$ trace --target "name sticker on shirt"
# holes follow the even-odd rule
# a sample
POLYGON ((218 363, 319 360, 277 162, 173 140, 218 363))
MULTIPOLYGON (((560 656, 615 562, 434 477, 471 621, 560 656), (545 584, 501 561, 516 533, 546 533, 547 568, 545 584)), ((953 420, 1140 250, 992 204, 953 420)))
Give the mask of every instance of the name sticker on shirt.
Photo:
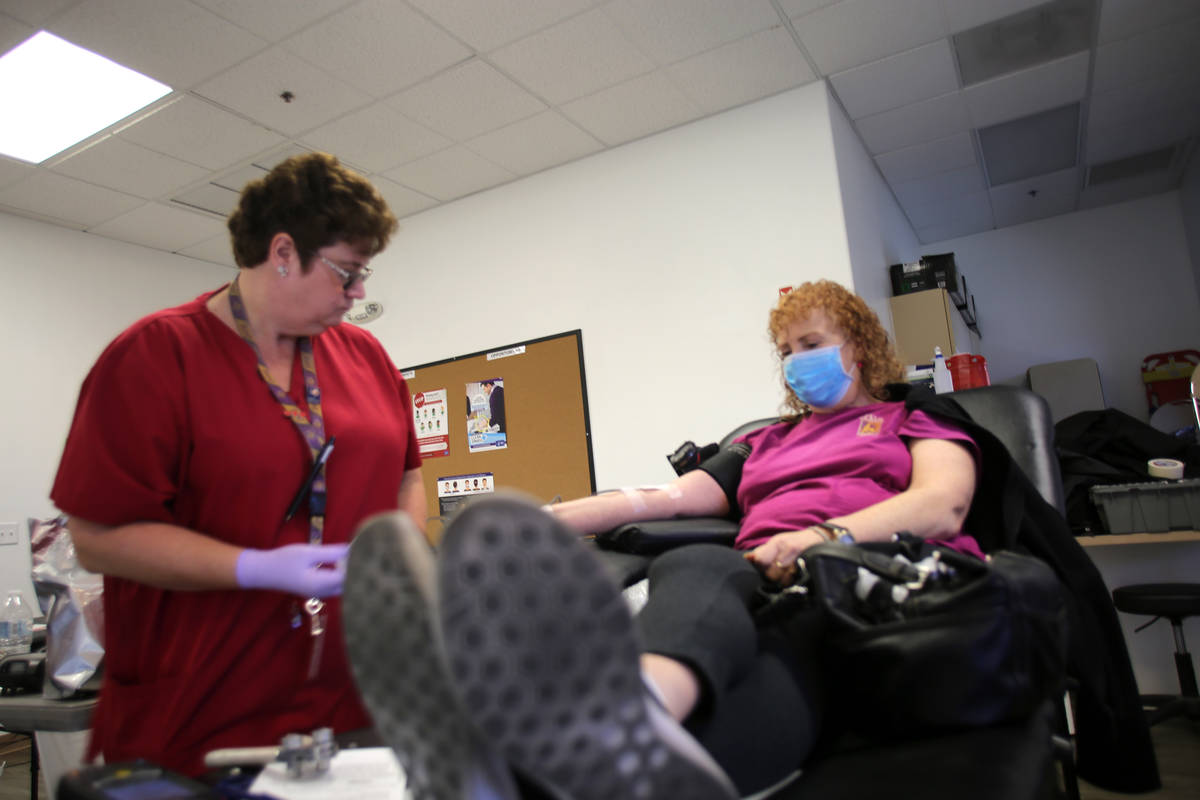
POLYGON ((874 414, 867 414, 860 418, 857 433, 858 436, 878 436, 882 430, 883 418, 874 414))

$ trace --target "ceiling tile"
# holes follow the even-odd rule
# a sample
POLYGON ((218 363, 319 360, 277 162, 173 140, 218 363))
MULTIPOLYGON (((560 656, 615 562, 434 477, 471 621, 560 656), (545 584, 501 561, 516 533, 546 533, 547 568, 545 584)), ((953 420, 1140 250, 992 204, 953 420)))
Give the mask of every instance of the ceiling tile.
POLYGON ((157 203, 149 203, 99 225, 89 228, 90 233, 171 252, 219 235, 224 227, 222 221, 203 215, 157 203))
POLYGON ((79 4, 82 0, 4 0, 2 8, 4 14, 35 28, 41 28, 54 16, 62 12, 71 6, 79 4))
POLYGON ((0 189, 0 204, 9 207, 84 226, 94 225, 133 209, 146 201, 139 198, 46 171, 39 170, 24 180, 0 189))
POLYGON ((371 181, 383 196, 393 213, 398 217, 404 217, 432 207, 439 203, 436 199, 408 188, 379 175, 371 177, 371 181))
POLYGON ((622 143, 684 123, 702 116, 703 111, 675 86, 665 72, 657 71, 564 105, 559 109, 583 128, 610 146, 622 143))
POLYGON ((688 96, 708 113, 716 112, 814 81, 816 76, 788 33, 783 28, 774 28, 750 36, 670 66, 667 71, 688 96))
POLYGON ((958 81, 948 40, 943 40, 894 56, 830 76, 830 81, 849 116, 853 119, 857 119, 949 93, 959 89, 958 81))
POLYGON ((455 146, 386 172, 385 177, 442 201, 449 201, 512 180, 515 175, 461 146, 455 146))
POLYGON ((573 16, 597 4, 598 0, 490 0, 483 4, 475 0, 409 0, 410 4, 418 8, 448 31, 481 52, 486 52, 573 16))
POLYGON ((652 70, 655 65, 635 47, 602 11, 591 11, 506 46, 491 54, 492 62, 538 95, 552 103, 561 103, 590 94, 652 70))
POLYGON ((1089 125, 1101 128, 1124 124, 1154 116, 1184 113, 1190 109, 1200 105, 1200 72, 1188 72, 1171 74, 1128 86, 1121 90, 1094 94, 1090 101, 1089 125))
POLYGON ((177 195, 171 201, 196 209, 206 211, 220 217, 227 217, 236 207, 239 201, 240 192, 211 183, 206 183, 177 195))
POLYGON ((88 0, 54 19, 49 30, 61 37, 178 89, 184 90, 255 53, 267 44, 263 40, 201 8, 183 0, 88 0))
POLYGON ((966 131, 971 127, 961 92, 952 92, 935 98, 859 119, 855 125, 872 155, 944 137, 951 134, 966 131))
POLYGON ((535 114, 547 108, 543 102, 482 60, 471 59, 390 98, 386 102, 410 118, 457 141, 462 141, 535 114))
POLYGON ((268 171, 289 158, 300 155, 305 155, 313 151, 292 142, 283 146, 255 156, 252 163, 268 171))
POLYGON ((940 0, 845 0, 792 20, 801 41, 813 58, 822 74, 830 75, 929 43, 946 36, 948 32, 940 0))
POLYGON ((1090 54, 1082 52, 1050 63, 973 85, 962 90, 972 124, 976 127, 985 127, 1082 100, 1086 92, 1090 54))
POLYGON ((1114 41, 1141 33, 1154 28, 1194 17, 1200 16, 1200 4, 1192 0, 1104 0, 1102 4, 1099 35, 1099 42, 1104 43, 1114 41))
POLYGON ((1179 175, 1171 170, 1160 170, 1130 177, 1125 179, 1110 181, 1085 187, 1080 194, 1079 205, 1080 210, 1127 201, 1176 189, 1179 181, 1179 175))
POLYGON ((997 226, 1004 227, 1070 212, 1078 208, 1080 173, 1078 168, 1071 168, 992 188, 990 192, 997 226))
POLYGON ((195 97, 185 96, 116 133, 119 137, 156 151, 211 169, 223 169, 284 140, 278 134, 237 117, 195 97))
POLYGON ((369 172, 381 171, 424 156, 450 145, 450 140, 406 118, 397 111, 382 103, 377 103, 362 110, 346 115, 305 135, 302 142, 316 149, 331 153, 348 162, 364 168, 369 172))
POLYGON ((191 0, 195 3, 271 42, 276 42, 312 23, 347 5, 355 0, 305 0, 301 3, 294 0, 254 0, 250 2, 243 0, 191 0))
POLYGON ((231 267, 235 267, 229 233, 225 232, 188 247, 178 250, 178 254, 208 262, 231 267))
POLYGON ((529 174, 591 154, 603 148, 599 142, 555 112, 549 111, 483 135, 466 143, 469 148, 485 158, 519 175, 529 174))
POLYGON ((412 85, 471 55, 470 50, 417 12, 393 0, 365 0, 333 15, 285 41, 284 46, 292 53, 328 71, 361 90, 380 98, 412 85))
POLYGON ((32 165, 6 157, 0 155, 0 187, 8 186, 26 178, 33 174, 37 168, 32 165))
POLYGON ((605 7, 605 13, 615 20, 631 41, 659 65, 666 65, 780 24, 780 17, 768 0, 615 0, 605 7))
POLYGON ((971 165, 913 180, 892 184, 893 190, 902 207, 930 205, 943 198, 956 198, 968 194, 986 192, 987 186, 980 165, 976 163, 971 165))
POLYGON ((0 54, 5 53, 36 33, 37 28, 0 14, 0 54))
POLYGON ((115 136, 109 136, 87 148, 55 164, 52 168, 55 172, 149 199, 172 193, 185 186, 200 180, 209 173, 206 169, 153 151, 115 136))
POLYGON ((1093 164, 1134 155, 1177 143, 1200 133, 1200 103, 1178 108, 1174 113, 1156 114, 1138 117, 1121 124, 1105 127, 1094 126, 1089 123, 1086 141, 1087 163, 1093 164))
POLYGON ((1102 93, 1126 88, 1174 72, 1186 72, 1194 74, 1200 71, 1200 17, 1191 22, 1157 29, 1141 35, 1101 45, 1098 49, 1092 92, 1102 93))
POLYGON ((955 33, 986 24, 1046 2, 1046 0, 941 0, 943 10, 946 16, 949 32, 955 33))
POLYGON ((275 47, 229 70, 196 88, 196 93, 287 135, 295 136, 372 102, 370 96, 280 48, 275 47), (292 93, 293 98, 289 103, 280 97, 285 90, 292 93))
POLYGON ((894 184, 928 176, 975 164, 976 158, 972 137, 967 133, 962 133, 934 141, 894 151, 874 157, 888 182, 894 184))
POLYGON ((941 197, 924 204, 907 204, 902 207, 915 229, 929 228, 939 224, 960 223, 969 223, 975 226, 992 223, 993 219, 991 203, 988 193, 985 189, 954 197, 941 197))

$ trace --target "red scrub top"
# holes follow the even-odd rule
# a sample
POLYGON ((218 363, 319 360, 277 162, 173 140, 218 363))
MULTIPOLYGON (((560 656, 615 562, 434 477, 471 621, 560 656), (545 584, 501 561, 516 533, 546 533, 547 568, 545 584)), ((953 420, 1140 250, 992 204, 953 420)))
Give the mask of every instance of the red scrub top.
MULTIPOLYGON (((106 348, 85 380, 51 495, 58 509, 105 526, 150 520, 178 525, 240 546, 265 549, 308 540, 309 524, 306 505, 285 525, 283 515, 311 466, 309 449, 259 376, 253 350, 204 306, 212 292, 181 306, 155 313, 134 324, 106 348)), ((283 734, 328 726, 338 732, 370 726, 345 661, 339 599, 327 599, 327 628, 319 674, 309 681, 310 637, 307 625, 292 625, 301 598, 274 591, 167 591, 108 575, 104 578, 105 672, 89 750, 111 762, 140 757, 191 775, 203 771, 203 753, 219 747, 276 745, 283 734)), ((366 516, 395 508, 404 471, 420 467, 408 389, 378 340, 362 329, 344 323, 313 337, 313 347, 327 434, 337 440, 327 464, 326 543, 346 542, 366 516)), ((302 369, 297 355, 290 388, 293 399, 304 409, 302 369)))

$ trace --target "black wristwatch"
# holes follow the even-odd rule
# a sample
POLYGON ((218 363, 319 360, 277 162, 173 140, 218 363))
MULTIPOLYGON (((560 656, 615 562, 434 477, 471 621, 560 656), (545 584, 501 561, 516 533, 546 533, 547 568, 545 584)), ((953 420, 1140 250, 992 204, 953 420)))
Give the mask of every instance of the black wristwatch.
POLYGON ((844 544, 857 544, 849 529, 827 521, 815 523, 812 527, 822 528, 830 534, 829 541, 837 541, 844 544))

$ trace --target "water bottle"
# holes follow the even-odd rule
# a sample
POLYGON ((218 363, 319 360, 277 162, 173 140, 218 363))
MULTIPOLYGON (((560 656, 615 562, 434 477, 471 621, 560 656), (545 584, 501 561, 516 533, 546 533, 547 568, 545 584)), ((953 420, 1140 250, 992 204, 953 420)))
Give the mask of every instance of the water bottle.
POLYGON ((5 655, 30 653, 32 645, 33 613, 23 601, 20 591, 14 590, 9 593, 0 618, 0 647, 5 655))
POLYGON ((934 391, 939 394, 954 391, 953 380, 945 361, 945 359, 940 347, 935 347, 933 369, 934 391))

